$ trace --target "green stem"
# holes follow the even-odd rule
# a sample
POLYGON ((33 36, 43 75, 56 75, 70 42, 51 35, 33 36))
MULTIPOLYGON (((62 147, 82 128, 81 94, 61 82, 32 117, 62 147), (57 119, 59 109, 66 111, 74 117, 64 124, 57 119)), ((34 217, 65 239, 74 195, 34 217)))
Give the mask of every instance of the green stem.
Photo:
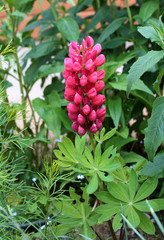
MULTIPOLYGON (((20 65, 17 51, 16 38, 15 23, 15 18, 16 17, 12 16, 12 8, 10 8, 11 19, 11 23, 13 36, 13 41, 15 48, 15 52, 14 56, 15 56, 17 68, 18 73, 18 77, 20 88, 21 95, 21 99, 22 105, 24 102, 26 106, 26 104, 24 95, 23 86, 23 75, 22 70, 20 65)), ((26 120, 26 116, 24 110, 23 113, 23 122, 24 126, 22 127, 26 128, 27 127, 26 120)), ((27 135, 27 133, 25 130, 25 135, 27 135)))
POLYGON ((133 32, 133 21, 131 12, 128 2, 128 0, 126 0, 126 6, 129 19, 130 26, 132 39, 132 40, 135 45, 135 38, 133 32))

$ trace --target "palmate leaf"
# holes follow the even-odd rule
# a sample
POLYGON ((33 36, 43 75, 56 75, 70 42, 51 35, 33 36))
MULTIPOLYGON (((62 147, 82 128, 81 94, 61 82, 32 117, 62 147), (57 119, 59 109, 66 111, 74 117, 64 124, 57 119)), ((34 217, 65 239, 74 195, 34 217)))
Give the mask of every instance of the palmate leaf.
POLYGON ((137 61, 131 66, 127 80, 128 80, 127 90, 127 94, 128 96, 130 92, 133 84, 147 71, 153 66, 161 60, 164 56, 164 51, 155 51, 151 50, 153 51, 149 51, 146 55, 139 57, 137 61))
MULTIPOLYGON (((151 199, 153 200, 149 200, 149 202, 154 211, 159 211, 164 209, 164 199, 151 199)), ((151 211, 145 200, 143 201, 139 201, 141 202, 134 203, 134 206, 137 210, 145 212, 149 212, 151 211)))
POLYGON ((108 190, 111 195, 117 199, 121 200, 121 201, 129 203, 130 202, 129 193, 128 186, 122 183, 120 183, 110 182, 112 183, 108 183, 108 190))
POLYGON ((93 176, 92 176, 87 188, 87 193, 90 194, 94 193, 97 189, 98 187, 98 178, 97 173, 94 173, 93 176))
POLYGON ((150 219, 144 214, 142 212, 138 212, 138 214, 140 218, 140 222, 139 226, 142 230, 148 234, 153 234, 155 233, 155 229, 154 225, 150 219))
POLYGON ((133 226, 133 227, 137 227, 138 226, 140 222, 140 218, 138 214, 134 208, 133 206, 129 206, 128 214, 127 219, 133 226))
POLYGON ((129 188, 130 200, 132 201, 135 195, 138 185, 138 180, 136 172, 132 169, 131 169, 129 177, 129 188))
POLYGON ((152 161, 156 151, 160 145, 164 140, 164 97, 160 97, 156 99, 153 104, 153 108, 151 117, 148 121, 148 126, 145 130, 145 136, 144 143, 146 151, 150 160, 152 161))
POLYGON ((120 213, 118 213, 114 216, 112 224, 113 228, 115 231, 121 228, 122 224, 121 219, 122 221, 122 217, 120 213))
POLYGON ((122 108, 121 99, 122 98, 118 97, 114 99, 110 98, 108 102, 108 106, 110 115, 113 121, 116 128, 118 127, 119 121, 121 116, 122 108))

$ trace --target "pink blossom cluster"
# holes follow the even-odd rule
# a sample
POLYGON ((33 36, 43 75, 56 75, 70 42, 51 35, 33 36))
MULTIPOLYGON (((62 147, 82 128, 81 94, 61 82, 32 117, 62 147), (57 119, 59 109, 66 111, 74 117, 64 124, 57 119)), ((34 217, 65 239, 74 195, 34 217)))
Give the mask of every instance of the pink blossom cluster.
POLYGON ((102 123, 105 118, 106 111, 104 107, 99 108, 105 101, 105 96, 99 93, 104 89, 105 85, 103 79, 105 75, 104 69, 97 70, 98 67, 104 64, 105 60, 105 56, 102 54, 100 54, 102 49, 100 44, 96 44, 94 47, 94 41, 92 37, 86 35, 86 40, 82 39, 81 47, 78 42, 71 42, 69 48, 69 58, 65 58, 64 62, 65 64, 65 69, 63 75, 66 81, 66 84, 64 96, 66 100, 71 102, 67 105, 68 115, 72 122, 72 129, 80 135, 84 135, 88 131, 95 133, 102 128, 102 123))

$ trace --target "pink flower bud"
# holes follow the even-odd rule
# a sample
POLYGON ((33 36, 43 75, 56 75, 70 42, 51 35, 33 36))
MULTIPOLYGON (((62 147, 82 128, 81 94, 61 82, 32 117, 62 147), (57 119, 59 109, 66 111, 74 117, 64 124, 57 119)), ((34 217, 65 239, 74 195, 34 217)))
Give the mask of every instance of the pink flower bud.
POLYGON ((73 71, 73 62, 71 58, 65 58, 64 62, 65 64, 65 70, 68 71, 73 71))
POLYGON ((65 69, 63 72, 63 76, 66 81, 67 79, 70 75, 70 72, 66 71, 65 69))
POLYGON ((80 48, 80 47, 77 41, 75 42, 72 41, 70 45, 74 50, 79 50, 80 48))
POLYGON ((77 120, 77 116, 79 116, 75 113, 68 112, 68 118, 69 116, 70 120, 75 121, 77 120))
POLYGON ((105 62, 105 56, 102 54, 100 54, 96 59, 94 62, 95 66, 99 67, 100 66, 104 64, 105 62))
POLYGON ((85 49, 86 47, 86 42, 83 38, 82 40, 82 48, 85 49))
POLYGON ((80 71, 82 67, 79 63, 80 62, 75 62, 73 66, 73 70, 76 72, 80 71))
POLYGON ((78 123, 81 125, 83 125, 84 124, 86 120, 84 116, 82 114, 78 114, 77 119, 78 123))
POLYGON ((69 76, 66 81, 66 86, 71 88, 75 88, 77 84, 74 78, 70 76, 69 76))
POLYGON ((97 55, 97 51, 95 49, 93 52, 92 50, 91 57, 93 61, 95 60, 97 55))
POLYGON ((76 121, 72 123, 72 128, 74 132, 78 132, 78 129, 79 125, 76 121))
POLYGON ((100 94, 96 96, 92 99, 92 104, 94 105, 101 106, 105 101, 105 96, 100 94))
POLYGON ((97 72, 93 72, 88 78, 88 81, 92 83, 95 83, 97 80, 97 72))
POLYGON ((92 37, 88 36, 86 36, 86 41, 88 49, 89 48, 93 46, 94 45, 94 41, 92 37))
POLYGON ((87 83, 87 77, 85 75, 82 75, 81 79, 80 77, 80 83, 83 88, 87 83))
POLYGON ((67 108, 68 112, 75 113, 77 113, 79 110, 79 106, 76 105, 72 103, 69 103, 67 106, 67 108))
POLYGON ((78 133, 81 137, 82 136, 86 133, 86 129, 84 127, 80 126, 78 128, 78 133))
POLYGON ((97 128, 96 124, 94 122, 90 128, 90 132, 92 133, 96 133, 98 129, 97 128))
POLYGON ((94 51, 95 49, 98 55, 100 53, 102 49, 101 44, 97 43, 93 48, 94 51))
POLYGON ((91 60, 91 52, 86 52, 85 55, 85 62, 87 62, 90 58, 91 60))
POLYGON ((92 110, 88 116, 88 119, 91 121, 95 121, 96 117, 96 111, 94 110, 92 110))
POLYGON ((67 101, 73 102, 74 97, 67 95, 64 91, 64 96, 67 101))
POLYGON ((82 102, 82 98, 80 94, 78 93, 76 93, 74 97, 74 103, 76 104, 80 104, 82 102))
POLYGON ((105 115, 101 117, 98 119, 102 122, 104 122, 105 118, 105 115))
POLYGON ((101 108, 97 110, 96 115, 97 113, 97 117, 98 119, 104 116, 105 116, 106 112, 106 109, 103 107, 101 107, 101 108))
POLYGON ((76 90, 72 88, 68 87, 65 88, 65 93, 67 96, 74 97, 75 93, 76 95, 76 90))
POLYGON ((97 92, 95 88, 91 88, 87 93, 87 95, 90 99, 94 98, 97 94, 97 92))
POLYGON ((102 122, 98 119, 96 119, 96 126, 99 131, 102 127, 102 122))
POLYGON ((102 69, 100 69, 97 73, 97 80, 102 80, 103 79, 105 75, 105 71, 102 69))
POLYGON ((98 92, 102 91, 104 88, 105 87, 105 83, 101 80, 102 81, 98 81, 95 85, 95 88, 97 91, 98 92))
POLYGON ((93 64, 93 63, 92 59, 90 59, 85 63, 85 67, 88 71, 89 70, 92 68, 93 64))
POLYGON ((90 111, 90 107, 87 103, 83 108, 83 113, 86 115, 88 115, 90 111))

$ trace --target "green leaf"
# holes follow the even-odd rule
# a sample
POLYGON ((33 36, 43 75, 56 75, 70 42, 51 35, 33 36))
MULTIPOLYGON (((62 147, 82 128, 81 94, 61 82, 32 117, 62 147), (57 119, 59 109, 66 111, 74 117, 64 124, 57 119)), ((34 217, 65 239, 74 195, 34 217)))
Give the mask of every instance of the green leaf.
POLYGON ((114 180, 113 176, 109 175, 109 173, 106 177, 105 174, 105 173, 100 171, 96 172, 98 173, 98 175, 102 181, 107 182, 112 182, 114 180))
MULTIPOLYGON (((152 199, 154 200, 149 200, 149 202, 154 211, 157 211, 164 210, 164 199, 152 199)), ((134 203, 134 207, 140 211, 147 212, 151 212, 151 211, 145 200, 143 201, 139 201, 141 202, 134 203)))
POLYGON ((10 15, 12 15, 18 17, 24 18, 28 20, 28 19, 27 15, 23 12, 21 12, 17 10, 15 11, 10 15))
POLYGON ((112 224, 113 228, 115 231, 121 228, 122 224, 121 219, 122 221, 122 217, 120 213, 118 213, 114 216, 112 224))
POLYGON ((110 98, 108 102, 108 104, 109 112, 116 128, 118 127, 120 118, 121 116, 122 108, 121 99, 122 98, 118 97, 114 99, 110 98))
POLYGON ((152 177, 152 178, 147 179, 141 186, 138 191, 134 199, 134 202, 137 202, 144 199, 150 195, 156 188, 158 183, 158 179, 156 177, 152 177))
POLYGON ((75 1, 73 0, 68 0, 69 3, 74 6, 75 5, 75 1))
POLYGON ((123 18, 119 18, 111 22, 105 29, 101 34, 97 41, 99 43, 101 43, 106 39, 119 28, 126 19, 126 17, 121 17, 123 18))
POLYGON ((117 202, 115 198, 108 193, 110 192, 102 191, 100 192, 95 193, 96 197, 101 201, 105 203, 108 203, 112 205, 117 203, 117 206, 120 206, 119 202, 117 202))
POLYGON ((107 133, 103 136, 100 135, 100 141, 103 142, 111 138, 116 132, 116 129, 118 128, 113 128, 112 130, 107 133))
POLYGON ((157 1, 149 1, 147 2, 146 2, 142 4, 140 9, 139 14, 143 21, 143 22, 147 21, 158 8, 159 4, 157 1))
POLYGON ((128 214, 127 219, 133 226, 133 227, 137 227, 139 224, 140 223, 140 219, 136 211, 133 207, 134 206, 129 206, 129 210, 128 214))
POLYGON ((95 167, 97 168, 100 162, 101 158, 101 147, 100 143, 98 143, 95 150, 95 167))
POLYGON ((97 189, 98 187, 98 178, 97 173, 94 173, 94 174, 91 179, 87 188, 87 193, 90 194, 94 193, 97 189))
POLYGON ((127 127, 123 127, 125 128, 122 128, 118 131, 115 133, 119 136, 120 136, 125 139, 128 137, 129 133, 129 128, 127 127))
POLYGON ((60 119, 54 109, 43 100, 39 98, 37 98, 32 101, 32 106, 33 104, 34 109, 38 114, 44 121, 47 125, 48 129, 50 129, 54 134, 57 139, 61 138, 60 137, 61 123, 60 119))
POLYGON ((25 57, 25 60, 30 58, 35 59, 49 54, 50 53, 51 53, 58 47, 59 43, 60 42, 53 41, 49 41, 51 40, 40 43, 32 48, 25 57))
POLYGON ((51 64, 43 65, 39 67, 37 75, 35 79, 35 81, 38 79, 45 77, 51 74, 60 73, 64 71, 64 64, 60 62, 55 62, 55 61, 51 64))
POLYGON ((134 152, 127 152, 123 151, 122 150, 121 155, 123 158, 126 164, 127 163, 133 163, 138 162, 142 160, 147 160, 145 158, 138 154, 134 152))
POLYGON ((164 51, 149 51, 146 55, 139 57, 137 61, 131 66, 128 77, 127 78, 128 82, 127 89, 127 95, 129 95, 129 93, 131 90, 133 84, 147 71, 154 65, 158 62, 164 57, 164 51))
POLYGON ((64 17, 57 20, 57 26, 59 30, 64 36, 67 40, 71 42, 71 41, 75 41, 78 40, 79 36, 79 27, 77 23, 73 18, 69 17, 64 17))
POLYGON ((129 189, 130 199, 132 202, 135 195, 138 185, 138 180, 136 172, 132 169, 131 169, 129 177, 129 189))
POLYGON ((118 136, 115 136, 113 137, 109 140, 107 141, 105 145, 105 149, 106 149, 110 146, 114 145, 114 147, 118 148, 116 149, 120 149, 120 148, 128 143, 135 141, 136 141, 136 139, 129 137, 126 139, 123 138, 118 136))
POLYGON ((143 168, 140 173, 140 175, 144 175, 149 176, 151 177, 155 175, 159 176, 160 173, 164 172, 164 153, 163 153, 161 154, 160 154, 156 156, 155 157, 153 162, 148 162, 143 168))
POLYGON ((118 199, 124 202, 128 202, 129 204, 130 200, 129 195, 128 186, 122 183, 118 183, 113 182, 109 183, 108 184, 108 190, 111 195, 117 199, 118 199))
POLYGON ((154 90, 156 91, 159 96, 161 96, 160 87, 160 85, 164 75, 164 66, 163 66, 159 73, 159 75, 158 75, 156 80, 153 85, 154 90))
POLYGON ((152 161, 154 157, 156 151, 160 145, 164 140, 164 97, 159 97, 154 101, 153 106, 152 114, 149 120, 148 121, 148 126, 145 130, 145 134, 144 143, 146 151, 150 160, 152 161))
POLYGON ((140 222, 139 226, 144 232, 148 234, 152 234, 152 236, 155 232, 155 228, 154 225, 150 219, 144 214, 142 212, 138 212, 138 214, 140 218, 140 222))
MULTIPOLYGON (((127 76, 129 75, 125 74, 122 74, 116 77, 117 81, 115 82, 110 82, 109 84, 115 89, 122 91, 126 91, 127 89, 127 76)), ((138 81, 134 83, 131 90, 131 94, 133 95, 133 90, 139 90, 147 93, 153 96, 154 96, 152 91, 139 79, 138 81)))
POLYGON ((142 34, 145 38, 152 40, 150 41, 152 42, 160 43, 161 42, 159 37, 157 33, 153 27, 149 26, 146 26, 142 27, 138 27, 138 33, 139 31, 141 35, 142 34))
POLYGON ((78 153, 82 154, 84 150, 86 143, 86 136, 88 135, 85 135, 81 137, 78 135, 76 135, 75 140, 75 144, 77 153, 78 153))

